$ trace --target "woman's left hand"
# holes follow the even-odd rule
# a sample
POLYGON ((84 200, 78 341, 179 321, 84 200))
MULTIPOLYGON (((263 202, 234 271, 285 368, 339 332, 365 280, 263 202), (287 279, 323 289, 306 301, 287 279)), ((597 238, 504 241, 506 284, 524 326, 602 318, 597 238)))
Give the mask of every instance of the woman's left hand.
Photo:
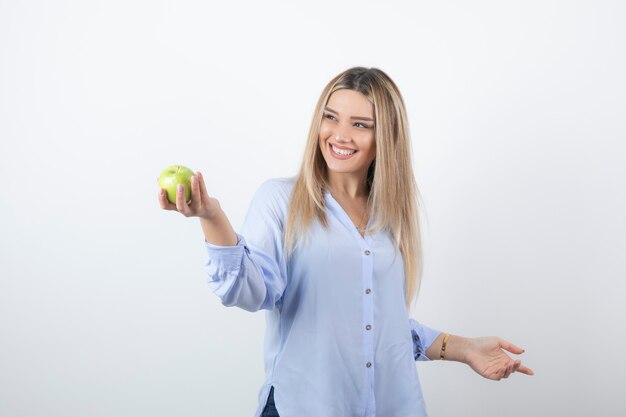
POLYGON ((492 336, 488 337, 469 338, 467 341, 464 363, 465 362, 477 373, 486 378, 493 380, 499 380, 507 377, 514 372, 519 372, 528 375, 534 375, 534 372, 529 368, 522 365, 519 359, 513 360, 505 351, 515 354, 522 354, 524 350, 501 338, 492 336))

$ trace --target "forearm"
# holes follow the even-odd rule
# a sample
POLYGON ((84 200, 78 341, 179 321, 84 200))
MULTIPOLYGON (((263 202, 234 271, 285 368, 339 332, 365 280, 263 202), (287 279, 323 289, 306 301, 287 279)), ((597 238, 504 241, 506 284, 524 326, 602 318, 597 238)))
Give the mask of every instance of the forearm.
MULTIPOLYGON (((469 346, 469 339, 467 338, 450 334, 450 335, 446 344, 445 354, 444 358, 449 361, 466 362, 466 353, 469 346)), ((441 359, 440 355, 445 333, 441 333, 433 342, 426 352, 429 359, 433 360, 437 360, 441 359)))
POLYGON ((235 246, 237 243, 237 236, 225 213, 220 209, 210 218, 200 218, 200 222, 206 241, 214 245, 223 246, 235 246))

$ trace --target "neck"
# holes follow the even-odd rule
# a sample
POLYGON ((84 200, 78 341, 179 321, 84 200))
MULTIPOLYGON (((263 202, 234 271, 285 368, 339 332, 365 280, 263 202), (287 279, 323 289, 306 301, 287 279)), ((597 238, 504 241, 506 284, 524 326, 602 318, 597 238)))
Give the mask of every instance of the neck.
POLYGON ((369 196, 368 195, 366 177, 348 174, 338 174, 330 172, 329 171, 328 182, 330 190, 335 196, 348 197, 355 199, 369 196))

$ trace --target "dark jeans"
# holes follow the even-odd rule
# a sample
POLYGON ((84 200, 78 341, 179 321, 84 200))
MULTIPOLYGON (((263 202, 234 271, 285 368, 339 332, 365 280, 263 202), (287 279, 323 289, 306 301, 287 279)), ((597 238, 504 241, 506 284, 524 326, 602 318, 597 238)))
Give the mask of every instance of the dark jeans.
POLYGON ((280 417, 275 407, 274 400, 273 391, 274 393, 274 387, 272 386, 270 390, 269 396, 265 407, 261 415, 261 417, 280 417))

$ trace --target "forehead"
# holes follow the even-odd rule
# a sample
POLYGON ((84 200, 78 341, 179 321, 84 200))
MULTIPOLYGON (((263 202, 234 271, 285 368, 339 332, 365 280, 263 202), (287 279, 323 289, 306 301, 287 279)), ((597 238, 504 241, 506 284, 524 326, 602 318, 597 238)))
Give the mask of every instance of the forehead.
POLYGON ((373 118, 373 106, 365 95, 357 91, 346 89, 341 89, 332 93, 327 102, 327 106, 342 115, 351 116, 364 116, 373 118))

